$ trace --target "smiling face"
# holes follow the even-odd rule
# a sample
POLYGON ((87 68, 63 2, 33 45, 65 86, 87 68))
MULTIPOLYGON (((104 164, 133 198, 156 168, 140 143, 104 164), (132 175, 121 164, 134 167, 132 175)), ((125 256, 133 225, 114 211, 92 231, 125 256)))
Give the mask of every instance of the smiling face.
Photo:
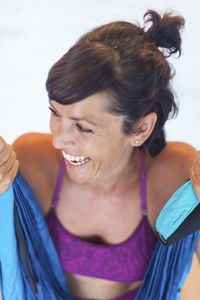
POLYGON ((52 100, 50 102, 51 117, 50 118, 50 129, 53 136, 53 143, 54 147, 61 150, 65 159, 68 176, 74 181, 80 183, 109 180, 126 168, 133 151, 133 147, 130 142, 130 138, 124 135, 122 131, 122 125, 123 117, 113 115, 108 112, 109 95, 105 93, 100 93, 91 96, 79 102, 68 105, 62 105, 52 100))

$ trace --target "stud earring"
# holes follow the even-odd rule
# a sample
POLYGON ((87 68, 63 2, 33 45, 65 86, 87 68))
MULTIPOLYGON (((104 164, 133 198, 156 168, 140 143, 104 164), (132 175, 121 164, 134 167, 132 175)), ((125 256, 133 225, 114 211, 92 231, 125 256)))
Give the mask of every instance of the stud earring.
POLYGON ((138 144, 139 142, 139 140, 136 140, 135 143, 138 144))

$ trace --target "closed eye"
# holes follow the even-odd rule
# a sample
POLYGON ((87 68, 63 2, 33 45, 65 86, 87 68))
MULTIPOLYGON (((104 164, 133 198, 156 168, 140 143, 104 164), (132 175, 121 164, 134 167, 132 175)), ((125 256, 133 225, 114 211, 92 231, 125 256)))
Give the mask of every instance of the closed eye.
POLYGON ((79 131, 86 133, 92 133, 93 131, 93 130, 83 127, 78 123, 76 123, 76 127, 77 127, 79 131))
MULTIPOLYGON (((79 131, 83 132, 84 133, 91 133, 94 131, 88 128, 84 127, 83 127, 78 123, 75 124, 79 131)), ((58 119, 60 116, 52 107, 48 107, 50 110, 53 116, 57 117, 58 119)))
POLYGON ((48 107, 53 115, 57 117, 61 117, 60 116, 52 107, 48 107))

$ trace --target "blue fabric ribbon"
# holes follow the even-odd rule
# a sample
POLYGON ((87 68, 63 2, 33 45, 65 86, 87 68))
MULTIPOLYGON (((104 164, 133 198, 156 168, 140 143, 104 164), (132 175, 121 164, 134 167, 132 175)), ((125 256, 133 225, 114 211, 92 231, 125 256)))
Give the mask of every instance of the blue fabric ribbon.
POLYGON ((191 268, 192 260, 196 245, 200 235, 199 231, 190 235, 186 238, 168 247, 162 244, 160 240, 157 243, 156 248, 152 257, 149 265, 146 271, 143 283, 135 299, 136 300, 176 300, 180 299, 180 290, 191 268))
MULTIPOLYGON (((3 300, 61 300, 65 299, 69 300, 73 299, 66 284, 66 278, 43 216, 40 208, 32 191, 22 175, 18 172, 13 184, 4 194, 0 195, 0 283, 2 296, 3 300)), ((179 289, 182 285, 190 269, 193 255, 199 236, 199 231, 171 246, 166 247, 158 240, 156 248, 146 272, 143 283, 135 299, 136 300, 172 300, 179 299, 179 289)))
MULTIPOLYGON (((0 196, 0 242, 0 255, 1 291, 3 300, 44 300, 73 299, 66 284, 66 278, 57 253, 47 228, 45 220, 37 201, 31 189, 19 171, 13 184, 5 193, 0 196), (20 230, 20 233, 24 240, 27 250, 24 254, 26 256, 23 260, 27 265, 23 265, 20 255, 19 246, 17 243, 14 225, 14 206, 16 210, 17 223, 20 230), (26 268, 27 267, 32 277, 29 278, 26 268), (37 294, 34 290, 34 283, 36 288, 37 294), (32 287, 30 283, 30 278, 32 281, 32 287)), ((26 251, 23 248, 22 252, 26 251)))
POLYGON ((187 217, 195 208, 199 203, 199 201, 194 191, 190 180, 189 180, 176 191, 165 205, 161 211, 156 221, 156 229, 159 234, 166 240, 167 240, 169 236, 175 232, 176 230, 187 217))
POLYGON ((0 195, 0 279, 1 291, 3 300, 6 299, 25 299, 23 283, 22 277, 20 269, 20 264, 17 247, 17 242, 15 236, 14 221, 13 223, 14 217, 14 200, 13 187, 11 186, 4 194, 0 195))

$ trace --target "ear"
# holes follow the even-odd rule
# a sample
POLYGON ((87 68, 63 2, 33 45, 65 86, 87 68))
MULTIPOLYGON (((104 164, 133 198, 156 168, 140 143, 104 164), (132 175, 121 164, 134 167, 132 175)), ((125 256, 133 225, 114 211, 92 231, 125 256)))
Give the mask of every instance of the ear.
POLYGON ((133 134, 131 138, 131 145, 135 147, 140 146, 148 139, 152 132, 156 123, 157 119, 157 114, 154 112, 152 112, 140 119, 136 127, 136 133, 133 134))

